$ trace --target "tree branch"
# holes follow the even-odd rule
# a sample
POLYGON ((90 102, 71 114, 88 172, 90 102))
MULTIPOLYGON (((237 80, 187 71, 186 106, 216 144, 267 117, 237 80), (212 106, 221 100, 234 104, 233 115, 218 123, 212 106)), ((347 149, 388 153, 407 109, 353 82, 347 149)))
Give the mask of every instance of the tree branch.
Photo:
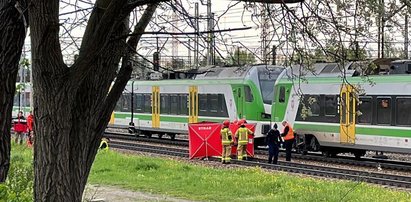
MULTIPOLYGON (((107 44, 109 42, 109 38, 114 30, 122 23, 123 19, 118 18, 127 0, 111 0, 110 4, 99 21, 95 23, 99 23, 94 30, 93 28, 87 31, 92 32, 91 37, 89 42, 83 46, 78 58, 75 62, 71 69, 71 78, 73 78, 73 84, 80 84, 83 79, 87 76, 90 69, 89 64, 93 62, 101 52, 107 44)), ((97 7, 92 13, 98 12, 97 7)))
POLYGON ((130 78, 132 71, 132 67, 129 61, 129 57, 135 50, 142 35, 142 34, 149 23, 159 3, 154 4, 150 4, 146 9, 143 15, 134 29, 133 33, 134 35, 130 37, 128 41, 127 40, 128 49, 127 53, 125 57, 123 57, 122 64, 117 77, 114 84, 111 89, 104 102, 101 109, 100 117, 104 117, 104 119, 100 119, 100 121, 97 125, 97 128, 102 128, 104 129, 108 122, 111 114, 114 109, 116 105, 116 102, 122 93, 127 83, 130 78))
POLYGON ((135 8, 139 6, 150 4, 158 4, 156 3, 171 1, 169 0, 135 0, 135 1, 128 3, 126 7, 126 11, 130 12, 135 8))
POLYGON ((262 3, 275 4, 280 4, 299 3, 305 1, 303 0, 236 0, 234 1, 250 2, 262 3))

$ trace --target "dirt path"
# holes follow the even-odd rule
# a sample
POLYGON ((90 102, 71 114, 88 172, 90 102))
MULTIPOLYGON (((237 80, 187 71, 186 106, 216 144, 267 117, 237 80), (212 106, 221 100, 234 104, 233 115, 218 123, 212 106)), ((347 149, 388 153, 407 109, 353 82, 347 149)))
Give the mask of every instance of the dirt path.
POLYGON ((141 192, 137 192, 119 188, 117 187, 110 186, 88 185, 84 192, 83 201, 90 202, 123 202, 150 201, 173 202, 191 202, 191 201, 175 198, 169 196, 157 194, 153 194, 141 192))

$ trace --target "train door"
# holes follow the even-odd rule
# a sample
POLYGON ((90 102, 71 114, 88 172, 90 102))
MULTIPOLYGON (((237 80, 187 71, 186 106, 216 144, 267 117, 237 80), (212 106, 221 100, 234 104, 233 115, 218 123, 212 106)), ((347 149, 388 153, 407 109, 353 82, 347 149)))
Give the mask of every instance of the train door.
POLYGON ((152 128, 159 128, 160 126, 160 90, 159 86, 153 86, 152 89, 152 128))
POLYGON ((198 87, 196 86, 190 86, 189 89, 189 123, 197 123, 198 121, 198 87))
POLYGON ((237 110, 237 115, 239 119, 246 118, 245 116, 244 118, 244 113, 243 109, 244 101, 242 94, 242 88, 244 87, 240 86, 242 87, 235 87, 233 93, 234 91, 235 104, 236 102, 237 110))
POLYGON ((345 144, 355 144, 355 132, 356 100, 354 90, 352 86, 347 84, 343 84, 341 88, 340 97, 340 101, 339 105, 340 109, 340 143, 345 144))

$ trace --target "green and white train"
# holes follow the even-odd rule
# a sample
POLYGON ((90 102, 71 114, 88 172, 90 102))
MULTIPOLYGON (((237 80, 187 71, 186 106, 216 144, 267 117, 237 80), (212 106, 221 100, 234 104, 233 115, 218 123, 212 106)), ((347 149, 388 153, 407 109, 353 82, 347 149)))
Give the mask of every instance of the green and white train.
POLYGON ((295 76, 301 73, 298 69, 284 71, 277 80, 275 86, 275 96, 272 107, 272 121, 278 123, 285 120, 291 123, 296 134, 296 148, 300 151, 320 151, 332 156, 344 152, 351 152, 357 157, 364 155, 366 151, 379 151, 411 153, 411 75, 407 74, 411 72, 411 66, 406 72, 392 75, 377 75, 366 78, 357 75, 356 71, 346 67, 340 67, 336 64, 316 65, 315 76, 308 74, 302 80, 295 76), (346 79, 341 78, 341 72, 344 68, 346 73, 346 79))
POLYGON ((261 139, 264 131, 267 131, 270 126, 271 114, 271 104, 274 96, 273 87, 278 76, 283 72, 284 68, 279 66, 263 65, 254 65, 256 66, 236 67, 216 67, 202 70, 204 73, 196 75, 194 79, 174 80, 142 81, 138 80, 130 81, 117 104, 114 114, 110 123, 111 126, 127 127, 131 125, 131 132, 150 136, 154 134, 162 135, 166 134, 174 138, 176 134, 188 134, 188 123, 207 122, 222 122, 227 119, 232 121, 240 119, 245 119, 250 123, 256 123, 256 135, 257 139, 261 139))

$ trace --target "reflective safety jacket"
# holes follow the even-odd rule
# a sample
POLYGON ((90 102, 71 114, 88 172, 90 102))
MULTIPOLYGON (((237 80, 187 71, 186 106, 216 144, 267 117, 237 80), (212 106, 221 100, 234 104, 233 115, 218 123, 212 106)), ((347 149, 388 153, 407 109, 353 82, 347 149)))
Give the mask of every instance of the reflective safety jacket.
POLYGON ((233 142, 232 138, 232 134, 229 128, 222 128, 220 132, 221 135, 222 145, 229 145, 233 142))
POLYGON ((240 127, 236 132, 235 137, 237 138, 239 146, 240 145, 246 145, 248 142, 248 135, 254 134, 253 133, 253 132, 247 128, 245 127, 240 127))
MULTIPOLYGON (((292 127, 288 124, 287 123, 286 128, 288 127, 288 131, 283 131, 286 132, 287 132, 284 137, 284 140, 290 140, 294 139, 294 133, 292 127)), ((284 130, 286 130, 285 128, 284 130)))
POLYGON ((107 141, 103 140, 102 140, 100 144, 99 149, 106 151, 110 148, 109 147, 107 141))

